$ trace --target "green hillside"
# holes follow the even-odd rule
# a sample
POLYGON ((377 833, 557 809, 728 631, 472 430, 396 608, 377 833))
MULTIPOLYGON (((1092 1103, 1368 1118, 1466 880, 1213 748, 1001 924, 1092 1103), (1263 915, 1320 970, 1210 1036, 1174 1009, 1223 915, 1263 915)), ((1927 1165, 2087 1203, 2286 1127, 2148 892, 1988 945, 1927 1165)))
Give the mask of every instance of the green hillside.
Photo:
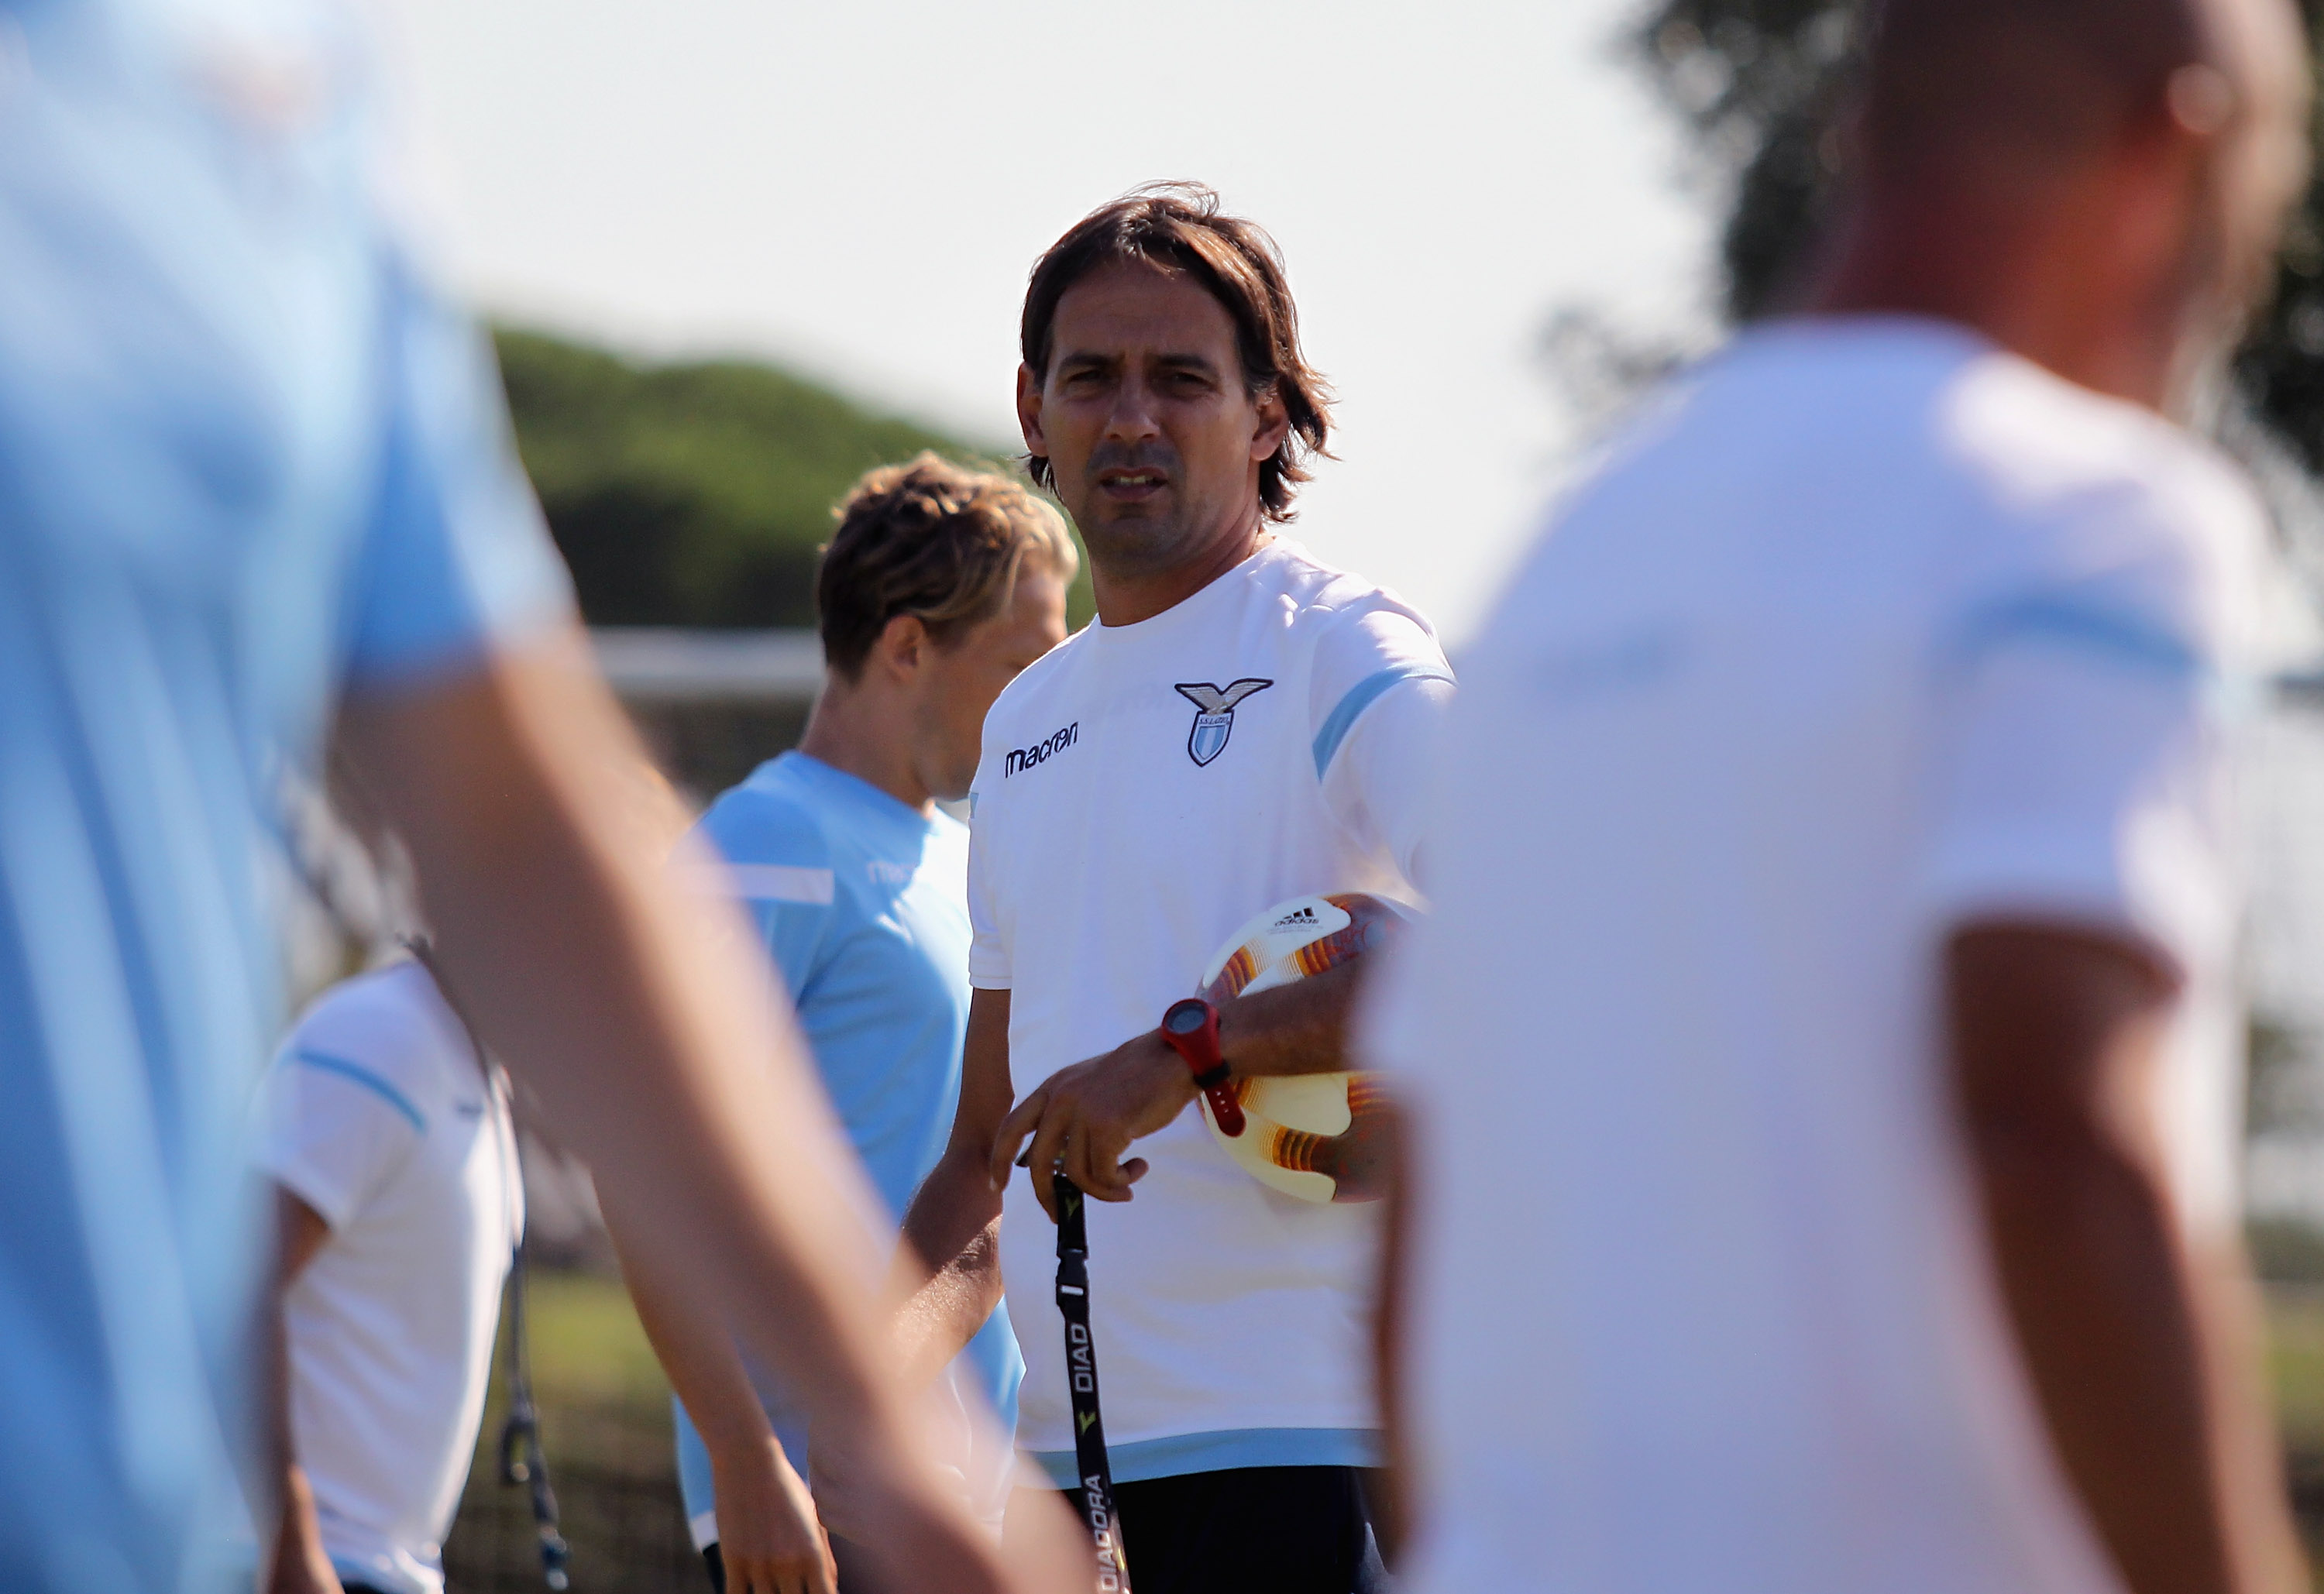
POLYGON ((909 422, 874 414, 823 387, 769 365, 736 360, 646 364, 539 333, 503 328, 495 336, 521 453, 576 582, 586 617, 594 624, 742 627, 811 625, 816 552, 832 530, 831 507, 862 470, 930 448, 958 460, 991 455, 909 422))

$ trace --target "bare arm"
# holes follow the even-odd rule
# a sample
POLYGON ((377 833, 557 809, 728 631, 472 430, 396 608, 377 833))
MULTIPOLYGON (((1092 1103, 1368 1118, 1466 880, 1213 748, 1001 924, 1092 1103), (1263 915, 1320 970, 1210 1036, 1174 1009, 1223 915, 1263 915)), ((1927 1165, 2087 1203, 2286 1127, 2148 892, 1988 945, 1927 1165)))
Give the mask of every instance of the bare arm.
POLYGON ((2229 1237, 2195 1237, 2181 1225, 2165 1182, 2151 1101, 2160 1027, 2175 993, 2173 978, 2143 950, 2108 937, 2030 926, 1990 925, 1965 928, 1949 946, 1946 963, 1954 1080, 1991 1250, 2015 1332, 2058 1457, 2129 1587, 2139 1594, 2288 1590, 2307 1587, 2258 1385, 2251 1289, 2238 1248, 2229 1237))
POLYGON ((991 1147, 1011 1101, 1008 1048, 1010 999, 1008 990, 974 990, 964 1040, 962 1093, 950 1138, 940 1162, 916 1193, 905 1218, 899 1267, 908 1271, 908 1297, 896 1322, 896 1344, 907 1377, 916 1382, 934 1377, 977 1332, 1001 1300, 1001 1284, 997 1248, 1002 1196, 987 1172, 991 1147))
MULTIPOLYGON (((947 1148, 908 1209, 896 1261, 899 1290, 907 1298, 893 1324, 893 1357, 908 1387, 923 1387, 961 1351, 991 1315, 1002 1295, 998 1246, 1002 1193, 988 1175, 986 1159, 994 1132, 1011 1103, 1008 1046, 1010 999, 1007 990, 974 990, 964 1043, 962 1093, 947 1148)), ((1092 1572, 1088 1542, 1052 1494, 1023 1491, 1009 1510, 1008 1544, 1047 1545, 1069 1578, 1085 1589, 1092 1572)), ((855 1517, 856 1461, 851 1451, 816 1442, 813 1454, 815 1495, 833 1532, 853 1540, 862 1533, 855 1517)))
POLYGON ((345 715, 349 751, 412 850, 442 961, 488 1042, 536 1087, 554 1131, 588 1160, 603 1193, 678 1280, 673 1308, 719 1322, 807 1397, 816 1424, 853 1433, 866 1467, 862 1513, 877 1531, 868 1546, 892 1575, 970 1590, 1012 1587, 991 1546, 938 1483, 877 1350, 885 1341, 879 1292, 883 1251, 861 1216, 874 1210, 738 920, 716 934, 719 903, 678 901, 658 861, 627 840, 616 789, 639 748, 573 635, 454 678, 352 699, 345 715))
POLYGON ((1261 1077, 1349 1071, 1349 1035, 1351 1015, 1369 963, 1360 957, 1305 979, 1231 1000, 1220 1008, 1221 1053, 1241 1077, 1261 1077))
MULTIPOLYGON (((1038 1170, 1058 1165, 1088 1196, 1103 1201, 1127 1201, 1148 1166, 1143 1158, 1121 1159, 1132 1141, 1167 1127, 1196 1094, 1185 1064, 1162 1039, 1158 1028, 1138 1036, 1109 1054, 1061 1070, 1035 1089, 1008 1116, 988 1152, 991 1179, 1002 1185, 1028 1135, 1028 1166, 1038 1170)), ((1221 1052, 1240 1076, 1256 1077, 1346 1071, 1350 1019, 1368 961, 1359 958, 1307 979, 1221 1004, 1221 1052)), ((1035 1180, 1036 1195, 1055 1221, 1049 1180, 1035 1180)))
POLYGON ((837 1576, 807 1486, 775 1434, 724 1322, 699 1318, 687 1309, 650 1244, 623 1240, 627 1226, 609 1209, 607 1223, 641 1325, 711 1458, 722 1562, 730 1594, 832 1594, 837 1576))
POLYGON ((340 1594, 341 1586, 322 1542, 311 1488, 298 1458, 290 1422, 290 1382, 284 1303, 286 1293, 331 1237, 325 1220, 295 1193, 275 1185, 276 1267, 264 1321, 269 1404, 270 1476, 276 1481, 280 1519, 264 1585, 271 1594, 340 1594))

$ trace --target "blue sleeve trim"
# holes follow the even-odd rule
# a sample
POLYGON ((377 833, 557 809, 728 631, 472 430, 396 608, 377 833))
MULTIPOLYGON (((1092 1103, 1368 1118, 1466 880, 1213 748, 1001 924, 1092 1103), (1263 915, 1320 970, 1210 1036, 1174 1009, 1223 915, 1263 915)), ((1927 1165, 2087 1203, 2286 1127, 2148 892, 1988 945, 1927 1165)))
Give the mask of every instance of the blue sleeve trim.
MULTIPOLYGON (((1382 1464, 1380 1436, 1376 1431, 1359 1429, 1281 1428, 1210 1432, 1108 1446, 1109 1469, 1116 1484, 1204 1472, 1257 1467, 1299 1466, 1377 1467, 1382 1464)), ((1074 1451, 1025 1451, 1060 1490, 1079 1486, 1074 1451)))
POLYGON ((410 1123, 415 1131, 425 1134, 427 1126, 423 1115, 402 1092, 374 1071, 328 1054, 302 1048, 291 1053, 291 1061, 343 1077, 376 1093, 410 1123))
POLYGON ((1457 684, 1450 670, 1440 666, 1414 662, 1393 665, 1379 670, 1351 689, 1332 712, 1314 738, 1313 749, 1317 777, 1323 779, 1350 731, 1365 709, 1393 686, 1410 680, 1432 680, 1457 684))
POLYGON ((2190 679, 2208 673, 2197 653, 2183 640, 2144 616, 2066 595, 2037 594, 1989 605, 1973 613, 1963 629, 1959 652, 1964 663, 1995 649, 2032 642, 2054 645, 2178 679, 2190 679))

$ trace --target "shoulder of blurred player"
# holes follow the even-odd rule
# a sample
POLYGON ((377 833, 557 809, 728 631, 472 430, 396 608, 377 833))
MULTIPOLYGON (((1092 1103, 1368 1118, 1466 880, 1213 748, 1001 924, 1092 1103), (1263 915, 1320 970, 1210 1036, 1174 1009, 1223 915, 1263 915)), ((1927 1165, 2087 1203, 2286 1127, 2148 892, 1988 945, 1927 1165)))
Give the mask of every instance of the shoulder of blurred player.
POLYGON ((2023 361, 1997 355, 1967 373, 1948 407, 1946 438, 1978 500, 1987 535, 1975 549, 1971 579, 2039 583, 2106 603, 2160 628, 2154 644, 2207 656, 2239 641, 2262 644, 2282 629, 2268 613, 2266 572, 2274 560, 2267 518, 2247 477, 2212 445, 2138 405, 2090 393, 2023 361))
POLYGON ((2235 507, 2243 512, 2259 512, 2246 474, 2213 444, 2141 405, 2096 393, 2022 359, 1995 352, 1969 365, 1947 394, 1940 419, 1943 440, 1953 457, 1995 486, 1992 507, 2002 514, 2080 515, 2097 526, 2109 524, 2117 507, 2138 504, 2153 512, 2119 526, 2122 531, 2235 507))
POLYGON ((697 825, 696 833, 729 864, 770 863, 828 868, 833 852, 824 816, 808 793, 779 760, 770 760, 743 781, 717 797, 697 825))

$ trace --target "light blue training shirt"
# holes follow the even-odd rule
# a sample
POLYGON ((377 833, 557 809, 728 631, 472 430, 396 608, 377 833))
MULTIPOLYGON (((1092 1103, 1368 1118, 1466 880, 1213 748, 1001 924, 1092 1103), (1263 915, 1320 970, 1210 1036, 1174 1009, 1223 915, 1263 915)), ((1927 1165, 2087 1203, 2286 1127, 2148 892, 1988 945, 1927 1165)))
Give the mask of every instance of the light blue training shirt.
MULTIPOLYGON (((927 816, 855 777, 795 751, 769 761, 713 804, 698 829, 725 861, 727 873, 781 975, 829 1095, 890 1217, 897 1221, 941 1156, 955 1118, 968 1007, 967 828, 941 811, 927 816)), ((1004 1304, 962 1354, 968 1382, 989 1400, 1005 1429, 1013 1429, 1022 1364, 1004 1304)), ((714 1496, 708 1456, 681 1405, 678 1412, 679 1466, 685 1505, 698 1544, 707 1543, 714 1496)), ((757 1377, 771 1421, 794 1466, 806 1472, 807 1435, 799 1405, 765 1377, 757 1377)))
POLYGON ((282 1021, 277 948, 259 891, 273 788, 284 761, 309 760, 337 690, 440 680, 569 613, 569 592, 506 442, 503 405, 486 347, 420 280, 373 191, 380 156, 353 8, 311 0, 0 0, 0 1583, 35 1594, 180 1594, 229 1586, 204 1551, 252 1410, 235 1371, 254 1297, 256 1213, 242 1195, 251 1092, 282 1021))

